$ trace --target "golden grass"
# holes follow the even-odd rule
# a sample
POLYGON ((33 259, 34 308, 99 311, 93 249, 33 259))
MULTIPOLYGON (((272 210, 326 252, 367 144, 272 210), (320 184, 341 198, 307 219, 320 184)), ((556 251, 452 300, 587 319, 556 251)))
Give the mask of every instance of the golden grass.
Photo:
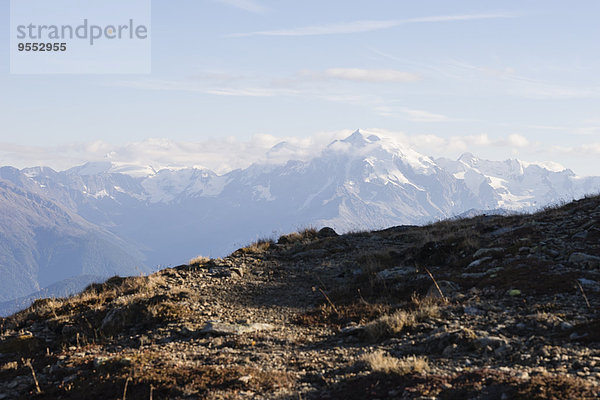
POLYGON ((372 341, 378 341, 385 338, 397 336, 405 329, 413 327, 417 323, 439 315, 439 306, 432 301, 424 300, 417 304, 415 310, 401 310, 397 311, 392 314, 384 315, 365 325, 365 332, 366 338, 372 341))
POLYGON ((243 254, 259 254, 264 253, 270 249, 274 243, 272 239, 260 239, 251 244, 238 250, 240 252, 243 254))
POLYGON ((210 261, 210 258, 203 256, 200 255, 189 260, 188 263, 188 264, 192 266, 201 265, 205 264, 210 261))
POLYGON ((378 372, 388 374, 396 374, 400 375, 415 374, 421 374, 428 371, 430 369, 427 358, 415 356, 411 356, 400 358, 393 357, 386 354, 380 350, 375 351, 375 352, 364 355, 362 359, 373 372, 378 372))
POLYGON ((285 235, 280 236, 277 243, 286 245, 305 244, 310 243, 318 238, 318 231, 314 228, 306 228, 296 232, 285 235))

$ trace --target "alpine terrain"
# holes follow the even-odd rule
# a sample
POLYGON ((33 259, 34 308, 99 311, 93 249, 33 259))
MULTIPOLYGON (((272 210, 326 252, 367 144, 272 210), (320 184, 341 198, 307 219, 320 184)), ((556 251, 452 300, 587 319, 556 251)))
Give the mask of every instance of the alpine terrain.
POLYGON ((249 244, 224 258, 197 258, 185 264, 145 276, 110 279, 70 298, 37 300, 30 308, 0 320, 0 399, 368 399, 598 399, 600 392, 600 197, 590 197, 558 207, 549 207, 535 214, 478 216, 465 219, 447 220, 423 226, 403 226, 338 235, 332 228, 311 229, 249 244))
MULTIPOLYGON (((580 198, 586 194, 600 192, 600 177, 578 177, 570 170, 551 164, 532 164, 517 160, 499 162, 482 160, 466 153, 457 160, 433 159, 393 141, 357 131, 345 139, 334 141, 308 161, 291 160, 281 164, 257 164, 221 175, 206 169, 154 169, 144 166, 91 163, 60 172, 42 167, 19 170, 9 167, 0 168, 2 222, 0 233, 5 238, 0 245, 1 302, 27 296, 0 306, 4 313, 15 311, 31 298, 30 294, 40 290, 48 295, 61 295, 65 292, 47 287, 59 281, 85 275, 90 278, 81 284, 117 273, 130 275, 186 261, 195 255, 222 256, 250 241, 308 227, 330 226, 339 232, 381 228, 403 224, 422 224, 458 215, 536 210, 547 204, 580 198)), ((274 155, 292 151, 292 145, 284 142, 273 147, 268 153, 274 155)))

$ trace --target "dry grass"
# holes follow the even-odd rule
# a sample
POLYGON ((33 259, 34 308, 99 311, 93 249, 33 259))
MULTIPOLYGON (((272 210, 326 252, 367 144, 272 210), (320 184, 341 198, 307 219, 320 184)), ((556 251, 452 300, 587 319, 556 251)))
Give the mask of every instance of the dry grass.
POLYGON ((442 298, 429 296, 420 297, 413 294, 411 297, 411 304, 414 309, 413 313, 416 315, 417 320, 421 321, 430 318, 438 317, 440 313, 440 304, 446 305, 446 303, 442 298))
MULTIPOLYGON (((543 374, 534 376, 529 379, 522 379, 507 373, 491 369, 464 370, 456 374, 450 375, 429 374, 425 376, 414 374, 403 375, 394 372, 396 362, 387 360, 382 364, 389 372, 384 375, 382 369, 377 373, 359 375, 349 381, 329 397, 334 398, 354 400, 360 400, 368 398, 398 398, 389 395, 391 391, 409 393, 409 398, 435 398, 452 400, 473 399, 496 399, 505 398, 517 400, 594 399, 598 399, 599 391, 598 386, 581 378, 549 374, 543 374)), ((378 365, 378 361, 376 357, 374 365, 378 365)))
POLYGON ((241 252, 243 254, 259 254, 267 252, 274 245, 274 241, 269 238, 264 238, 256 241, 249 245, 238 250, 237 252, 241 252))
POLYGON ((17 352, 29 354, 43 345, 52 349, 57 349, 71 345, 83 345, 104 342, 116 334, 137 326, 144 327, 175 321, 185 320, 191 312, 189 305, 197 295, 189 289, 167 291, 169 277, 177 275, 171 268, 150 276, 123 277, 113 277, 103 283, 90 285, 80 294, 65 299, 44 299, 36 301, 27 309, 10 317, 5 321, 6 333, 14 335, 10 339, 2 341, 0 352, 17 352), (53 343, 42 344, 34 337, 25 337, 15 336, 26 324, 44 319, 51 329, 60 333, 53 343))
POLYGON ((196 257, 191 259, 188 263, 190 266, 196 266, 205 264, 210 261, 210 258, 208 257, 202 256, 198 256, 196 257))
POLYGON ((277 242, 279 244, 288 245, 307 244, 317 239, 318 237, 318 231, 314 228, 311 227, 292 233, 285 235, 280 236, 277 242))
POLYGON ((86 398, 122 398, 127 383, 127 399, 148 399, 151 386, 156 398, 238 398, 230 393, 237 393, 243 390, 264 393, 290 387, 294 385, 294 376, 283 371, 261 369, 249 366, 227 365, 204 365, 193 362, 182 361, 180 357, 168 357, 161 351, 146 351, 142 352, 130 351, 115 357, 112 357, 97 367, 83 359, 77 360, 73 367, 87 373, 80 373, 70 389, 56 385, 47 389, 46 398, 65 398, 72 399, 81 397, 71 397, 71 393, 86 393, 86 398), (222 394, 228 391, 229 397, 222 394))
POLYGON ((378 341, 384 338, 396 336, 406 328, 414 326, 416 322, 415 316, 407 311, 401 310, 389 315, 385 315, 365 325, 365 334, 367 338, 372 341, 378 341))
POLYGON ((383 304, 359 303, 343 304, 336 306, 335 310, 328 304, 324 304, 317 308, 299 315, 296 319, 296 323, 305 326, 331 326, 340 329, 352 322, 359 324, 365 323, 381 316, 389 312, 391 308, 389 305, 383 304))
POLYGON ((401 359, 387 355, 382 351, 379 350, 372 353, 364 355, 362 359, 373 372, 378 372, 388 374, 408 375, 409 374, 421 374, 429 370, 429 365, 427 359, 423 357, 412 356, 400 358, 401 359))
POLYGON ((381 250, 368 252, 357 257, 357 263, 363 265, 363 271, 367 272, 371 271, 374 272, 378 272, 384 269, 391 267, 396 266, 397 261, 396 256, 398 251, 394 248, 387 248, 381 250))
POLYGON ((1 366, 0 367, 0 371, 8 371, 17 370, 18 368, 18 362, 16 361, 12 361, 6 363, 1 366))
POLYGON ((414 310, 399 310, 392 314, 384 315, 365 325, 365 335, 368 340, 375 342, 385 338, 397 336, 405 329, 413 327, 418 323, 439 315, 439 307, 434 301, 426 300, 419 300, 419 302, 414 310))

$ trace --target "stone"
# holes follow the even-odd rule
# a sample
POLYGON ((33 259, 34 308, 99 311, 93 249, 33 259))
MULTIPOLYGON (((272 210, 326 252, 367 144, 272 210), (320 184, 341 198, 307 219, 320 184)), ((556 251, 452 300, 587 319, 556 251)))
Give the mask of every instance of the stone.
POLYGON ((510 351, 512 349, 511 346, 507 345, 502 345, 494 350, 494 354, 498 357, 504 358, 510 351))
POLYGON ((504 269, 503 267, 493 267, 495 268, 490 268, 485 271, 485 274, 494 277, 496 276, 496 274, 504 269))
POLYGON ((483 263, 487 261, 492 260, 492 257, 485 257, 475 260, 468 265, 467 268, 467 269, 479 266, 483 263))
POLYGON ((518 378, 522 379, 523 380, 529 380, 530 378, 530 376, 528 372, 526 371, 522 371, 517 374, 518 378))
POLYGON ((573 332, 569 337, 570 340, 577 340, 585 337, 589 335, 587 333, 583 334, 578 334, 577 332, 573 332))
POLYGON ((207 334, 211 334, 220 336, 231 335, 241 335, 241 334, 274 329, 273 325, 265 323, 239 324, 234 324, 226 323, 218 321, 208 321, 201 331, 203 333, 207 334))
POLYGON ((325 249, 314 249, 310 250, 304 251, 294 254, 292 257, 294 260, 312 258, 320 258, 326 256, 329 252, 325 249))
POLYGON ((381 271, 376 274, 376 279, 384 281, 389 280, 393 280, 405 277, 405 276, 416 273, 415 268, 409 267, 393 267, 395 268, 388 269, 381 271))
POLYGON ((583 278, 579 278, 578 280, 582 287, 593 291, 596 292, 600 291, 600 283, 596 281, 583 278))
POLYGON ((461 276, 462 278, 471 279, 478 279, 483 277, 487 275, 487 272, 473 272, 471 273, 462 273, 461 276))
POLYGON ((554 258, 556 258, 560 256, 560 252, 556 250, 552 249, 547 249, 545 250, 548 255, 554 258))
POLYGON ((520 228, 518 227, 502 227, 504 228, 500 228, 492 232, 491 233, 492 236, 497 236, 506 234, 516 230, 520 228))
POLYGON ((600 267, 600 257, 580 252, 573 252, 569 258, 569 262, 586 266, 589 268, 596 268, 600 267))
POLYGON ((437 282, 437 286, 433 283, 429 288, 426 297, 435 298, 439 298, 443 296, 446 297, 453 297, 457 292, 459 288, 455 283, 446 280, 442 280, 437 282), (439 285, 439 290, 437 289, 439 285), (442 292, 440 295, 440 291, 442 292))
POLYGON ((568 322, 564 321, 560 323, 560 328, 563 330, 569 330, 573 328, 573 325, 568 322))
POLYGON ((317 236, 319 238, 335 237, 339 236, 332 227, 324 227, 318 231, 317 236))
POLYGON ((484 312, 476 307, 470 306, 465 306, 464 309, 464 313, 468 315, 480 315, 484 312))
POLYGON ((231 273, 237 275, 239 277, 243 277, 244 275, 244 270, 243 268, 235 267, 230 269, 231 273))
POLYGON ((459 346, 455 343, 454 343, 445 347, 443 351, 442 350, 442 355, 447 358, 450 358, 457 348, 459 346))
POLYGON ((508 346, 508 341, 504 338, 497 336, 493 336, 489 335, 491 336, 484 336, 476 339, 476 343, 482 348, 489 347, 493 349, 495 349, 499 348, 503 346, 508 346))
POLYGON ((110 360, 110 357, 98 356, 100 357, 96 357, 93 361, 93 364, 95 368, 98 368, 110 360))
POLYGON ((123 324, 124 314, 124 308, 112 308, 106 315, 103 319, 101 323, 100 330, 107 332, 113 332, 118 331, 119 327, 123 324))
POLYGON ((500 255, 500 254, 504 253, 505 249, 498 247, 494 247, 496 248, 482 248, 478 250, 473 254, 473 258, 476 259, 484 257, 500 255))
POLYGON ((355 323, 351 323, 346 326, 340 330, 340 333, 344 335, 352 335, 359 334, 364 331, 364 327, 355 323))
POLYGON ((27 332, 16 336, 10 337, 0 342, 0 353, 21 353, 31 351, 36 349, 40 346, 40 342, 38 338, 34 337, 30 332, 27 332))

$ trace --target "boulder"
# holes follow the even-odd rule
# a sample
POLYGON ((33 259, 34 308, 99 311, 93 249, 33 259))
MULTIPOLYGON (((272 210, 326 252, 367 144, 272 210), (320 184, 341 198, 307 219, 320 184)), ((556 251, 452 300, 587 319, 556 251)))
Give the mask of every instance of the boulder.
POLYGON ((317 236, 319 238, 335 237, 339 236, 332 227, 324 227, 318 231, 317 236))

